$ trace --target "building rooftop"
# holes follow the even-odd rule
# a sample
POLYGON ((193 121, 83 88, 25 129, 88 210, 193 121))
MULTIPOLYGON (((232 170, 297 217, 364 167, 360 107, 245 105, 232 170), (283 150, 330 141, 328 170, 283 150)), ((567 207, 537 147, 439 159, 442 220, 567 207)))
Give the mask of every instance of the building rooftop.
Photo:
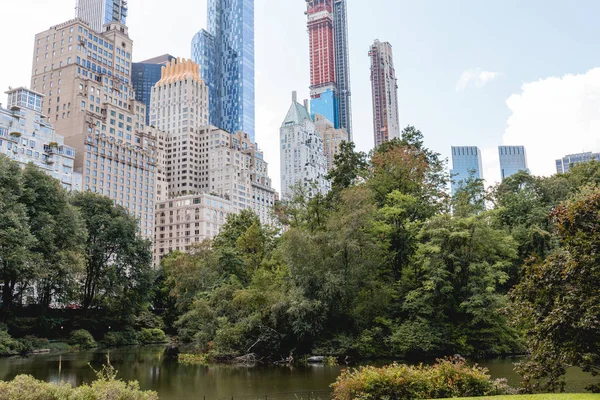
POLYGON ((297 92, 294 91, 292 95, 292 104, 281 126, 293 125, 300 124, 303 120, 307 119, 312 120, 308 111, 306 107, 297 102, 297 92))

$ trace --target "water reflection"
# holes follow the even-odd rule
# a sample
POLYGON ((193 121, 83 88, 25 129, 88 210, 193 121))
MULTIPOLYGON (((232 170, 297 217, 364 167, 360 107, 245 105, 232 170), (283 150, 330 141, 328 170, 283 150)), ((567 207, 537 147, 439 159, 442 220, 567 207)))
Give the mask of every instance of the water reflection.
MULTIPOLYGON (((252 395, 262 396, 276 393, 323 391, 329 388, 344 367, 332 366, 282 367, 257 367, 251 368, 220 365, 206 367, 200 366, 186 366, 178 364, 176 360, 165 358, 163 345, 158 347, 132 348, 109 351, 110 363, 119 371, 119 378, 126 380, 137 380, 143 389, 155 390, 159 393, 161 400, 173 400, 202 399, 205 395, 207 400, 252 395)), ((28 374, 40 379, 53 382, 65 381, 77 386, 95 379, 94 369, 98 370, 106 361, 106 352, 67 353, 60 355, 38 355, 27 358, 16 357, 0 359, 0 379, 9 380, 20 374, 28 374)), ((513 370, 513 363, 519 359, 497 359, 480 362, 480 365, 487 367, 494 378, 507 377, 511 385, 518 385, 519 377, 513 370)), ((585 386, 591 382, 589 375, 571 369, 568 375, 568 391, 582 391, 585 386)))

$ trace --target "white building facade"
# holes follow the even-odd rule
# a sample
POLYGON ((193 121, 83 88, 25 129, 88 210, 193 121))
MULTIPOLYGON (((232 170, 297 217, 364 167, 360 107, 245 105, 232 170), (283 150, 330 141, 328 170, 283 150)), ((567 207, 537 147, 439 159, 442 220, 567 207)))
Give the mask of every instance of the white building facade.
POLYGON ((292 187, 299 185, 303 186, 309 195, 313 196, 319 193, 326 194, 330 189, 330 182, 326 179, 327 171, 327 160, 324 154, 323 142, 307 109, 307 101, 303 106, 297 102, 297 94, 293 91, 292 104, 280 128, 280 149, 281 189, 283 198, 290 196, 293 192, 292 187))

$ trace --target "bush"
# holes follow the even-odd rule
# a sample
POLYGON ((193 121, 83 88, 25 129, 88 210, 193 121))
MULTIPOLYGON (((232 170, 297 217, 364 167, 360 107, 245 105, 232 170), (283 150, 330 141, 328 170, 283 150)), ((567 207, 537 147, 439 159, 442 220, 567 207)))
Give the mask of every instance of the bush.
POLYGON ((333 400, 400 399, 409 400, 498 395, 508 393, 510 389, 503 380, 492 380, 485 369, 475 366, 468 366, 461 358, 439 360, 434 366, 413 366, 394 364, 380 368, 370 367, 362 367, 358 369, 344 371, 332 386, 334 389, 333 400))
POLYGON ((135 331, 131 330, 127 330, 125 331, 113 332, 109 332, 105 334, 101 344, 105 347, 110 348, 134 345, 138 344, 137 337, 135 331))
POLYGON ((4 356, 20 354, 22 352, 26 350, 21 342, 14 338, 10 336, 6 330, 0 330, 0 355, 4 356))
POLYGON ((49 348, 49 343, 48 339, 44 338, 39 338, 35 336, 30 335, 23 338, 19 340, 23 348, 23 351, 28 352, 35 350, 49 348))
POLYGON ((204 354, 188 354, 180 353, 178 356, 178 361, 180 364, 187 365, 200 365, 207 366, 208 364, 208 355, 204 354))
POLYGON ((138 335, 138 339, 140 343, 145 344, 149 344, 164 343, 168 341, 165 332, 160 329, 154 328, 149 329, 142 329, 138 335))
POLYGON ((16 377, 11 381, 5 382, 0 381, 0 399, 59 400, 67 399, 72 400, 107 399, 132 400, 158 400, 158 396, 155 392, 145 391, 141 391, 137 382, 125 382, 115 379, 114 374, 110 376, 99 376, 98 380, 89 385, 85 384, 77 388, 73 388, 67 383, 56 384, 40 381, 28 375, 20 375, 16 377))
POLYGON ((68 343, 73 346, 77 346, 81 349, 90 349, 96 347, 97 345, 92 335, 87 330, 83 329, 72 331, 69 338, 68 343))

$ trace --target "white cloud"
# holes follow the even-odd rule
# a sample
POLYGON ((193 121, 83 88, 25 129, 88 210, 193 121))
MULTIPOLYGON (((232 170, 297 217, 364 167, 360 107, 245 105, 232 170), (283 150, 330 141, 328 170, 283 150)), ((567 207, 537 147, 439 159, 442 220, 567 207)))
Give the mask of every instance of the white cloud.
POLYGON ((512 95, 506 102, 512 113, 508 120, 508 124, 503 137, 503 144, 508 145, 524 145, 527 151, 529 168, 534 175, 550 175, 556 172, 555 161, 565 155, 585 151, 600 151, 600 68, 595 68, 581 75, 566 75, 562 77, 551 77, 534 82, 526 83, 522 86, 521 93, 512 95))
POLYGON ((470 84, 474 84, 476 88, 482 88, 488 83, 500 77, 502 74, 498 72, 486 71, 479 68, 475 68, 466 70, 462 73, 456 85, 456 92, 464 91, 470 84))

